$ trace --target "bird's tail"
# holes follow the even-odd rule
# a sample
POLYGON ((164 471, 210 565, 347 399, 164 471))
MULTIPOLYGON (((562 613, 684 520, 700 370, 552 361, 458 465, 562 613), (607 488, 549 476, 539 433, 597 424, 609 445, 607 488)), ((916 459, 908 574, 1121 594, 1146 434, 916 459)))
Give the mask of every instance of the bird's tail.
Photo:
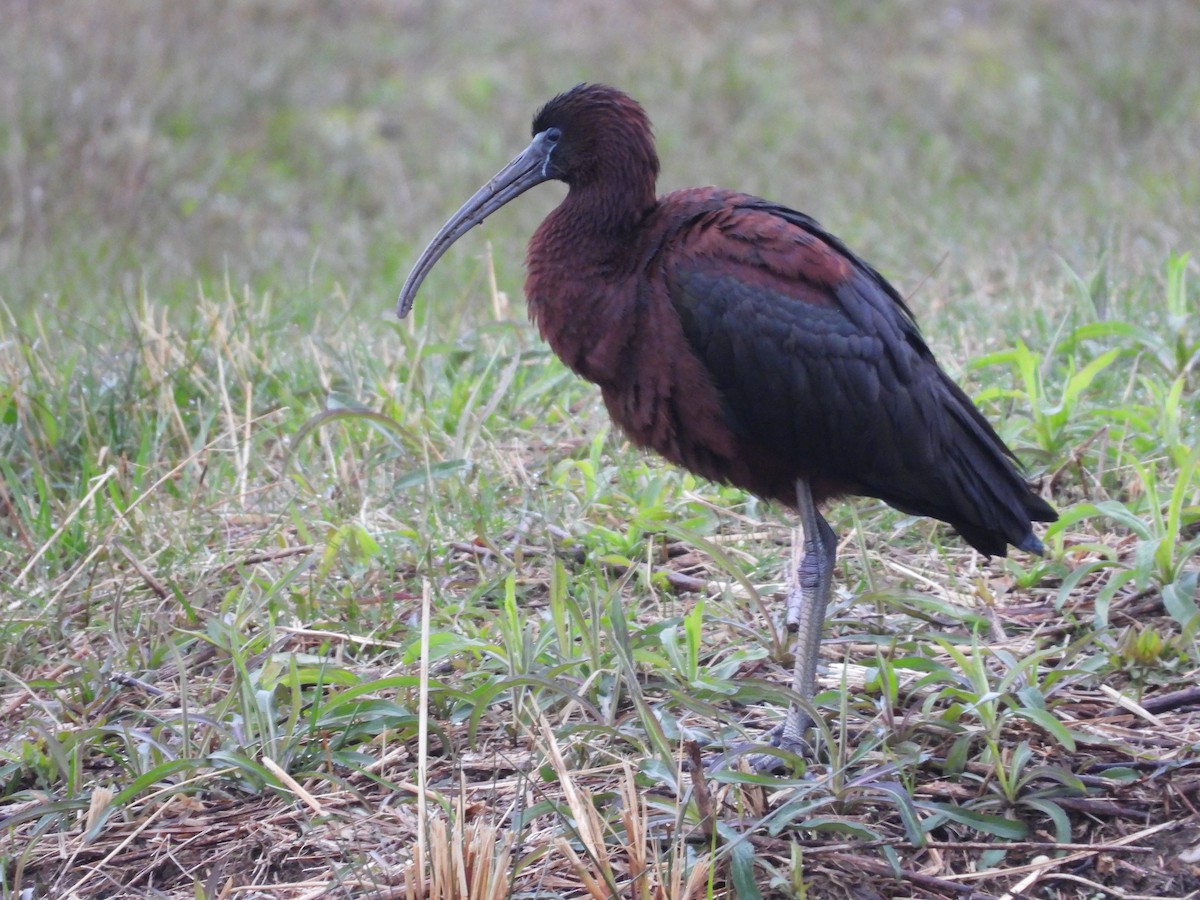
POLYGON ((988 555, 1006 556, 1008 544, 1032 554, 1044 555, 1044 546, 1032 530, 1032 522, 1051 522, 1058 518, 1057 512, 1030 486, 1014 455, 965 393, 947 376, 943 376, 943 385, 950 395, 947 404, 952 433, 946 435, 947 469, 943 474, 947 478, 954 509, 950 516, 942 516, 975 548, 988 555))
POLYGON ((929 430, 929 456, 918 464, 900 462, 901 468, 892 471, 863 490, 910 514, 933 517, 951 524, 971 546, 988 556, 1006 556, 1010 545, 1032 554, 1044 554, 1044 546, 1033 532, 1032 523, 1055 521, 1057 512, 1030 487, 1014 455, 969 398, 947 375, 937 370, 938 387, 925 396, 921 416, 929 430))

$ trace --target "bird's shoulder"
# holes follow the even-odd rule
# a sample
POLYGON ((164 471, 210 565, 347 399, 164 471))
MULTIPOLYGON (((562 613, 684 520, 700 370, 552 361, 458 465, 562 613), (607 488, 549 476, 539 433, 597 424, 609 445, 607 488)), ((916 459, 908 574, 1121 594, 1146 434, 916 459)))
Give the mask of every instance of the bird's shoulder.
POLYGON ((823 230, 816 220, 796 210, 773 204, 751 195, 711 188, 694 188, 671 193, 660 199, 659 214, 663 221, 663 245, 673 265, 697 268, 720 267, 746 276, 756 271, 760 276, 774 276, 781 287, 791 282, 831 286, 850 277, 856 258, 823 230))
POLYGON ((915 320, 900 294, 885 278, 807 214, 750 195, 708 188, 678 191, 659 199, 657 239, 647 250, 654 258, 647 267, 665 280, 667 291, 691 338, 705 343, 705 333, 736 321, 756 332, 757 341, 770 340, 771 333, 790 342, 833 341, 827 352, 843 346, 855 354, 869 347, 893 355, 932 358, 915 320))
POLYGON ((880 414, 900 440, 904 420, 914 421, 940 372, 900 294, 879 274, 809 216, 755 197, 731 192, 700 190, 667 195, 663 204, 672 215, 662 234, 655 265, 689 346, 722 396, 728 422, 737 433, 771 446, 805 445, 823 453, 851 447, 868 424, 878 430, 880 414))

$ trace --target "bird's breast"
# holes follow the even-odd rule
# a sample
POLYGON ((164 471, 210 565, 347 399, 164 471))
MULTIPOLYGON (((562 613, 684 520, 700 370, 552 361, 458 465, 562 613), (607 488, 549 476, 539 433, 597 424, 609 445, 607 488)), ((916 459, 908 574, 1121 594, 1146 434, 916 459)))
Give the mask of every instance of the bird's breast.
POLYGON ((615 385, 624 379, 630 367, 627 358, 634 341, 636 313, 623 302, 623 291, 601 289, 596 282, 589 284, 578 279, 561 279, 555 284, 536 278, 531 270, 526 289, 529 315, 557 356, 577 374, 602 387, 615 385))
POLYGON ((680 321, 661 284, 646 274, 625 277, 593 271, 559 272, 559 278, 547 278, 548 271, 531 259, 526 287, 529 314, 554 352, 571 370, 599 386, 610 417, 635 444, 652 450, 702 476, 717 480, 730 480, 725 468, 738 451, 718 394, 704 366, 684 336, 680 321))

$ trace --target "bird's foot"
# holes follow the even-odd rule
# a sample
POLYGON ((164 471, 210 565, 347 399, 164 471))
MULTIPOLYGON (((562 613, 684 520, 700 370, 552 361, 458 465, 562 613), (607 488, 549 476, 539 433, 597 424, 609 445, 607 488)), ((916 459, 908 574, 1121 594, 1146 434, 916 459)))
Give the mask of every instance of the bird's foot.
POLYGON ((790 756, 813 759, 813 749, 809 743, 787 726, 788 722, 783 722, 764 734, 761 741, 738 744, 719 754, 708 759, 705 766, 706 771, 711 773, 734 766, 738 760, 744 760, 747 767, 758 774, 788 774, 792 768, 790 756))

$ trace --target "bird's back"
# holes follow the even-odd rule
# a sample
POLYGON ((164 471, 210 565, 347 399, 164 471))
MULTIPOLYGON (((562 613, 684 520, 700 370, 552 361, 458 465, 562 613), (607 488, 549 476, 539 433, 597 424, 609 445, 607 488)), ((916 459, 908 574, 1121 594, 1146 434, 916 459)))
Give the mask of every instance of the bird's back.
POLYGON ((659 214, 672 224, 661 228, 651 271, 660 273, 656 291, 669 297, 687 346, 704 368, 737 446, 727 460, 710 461, 706 474, 792 506, 796 478, 808 478, 818 500, 847 493, 876 497, 905 512, 946 520, 982 553, 1003 556, 1009 544, 1037 553, 1041 549, 1029 523, 1055 519, 1054 510, 1029 489, 1009 450, 967 396, 939 367, 902 299, 886 280, 805 215, 749 196, 701 189, 662 197, 659 214))

